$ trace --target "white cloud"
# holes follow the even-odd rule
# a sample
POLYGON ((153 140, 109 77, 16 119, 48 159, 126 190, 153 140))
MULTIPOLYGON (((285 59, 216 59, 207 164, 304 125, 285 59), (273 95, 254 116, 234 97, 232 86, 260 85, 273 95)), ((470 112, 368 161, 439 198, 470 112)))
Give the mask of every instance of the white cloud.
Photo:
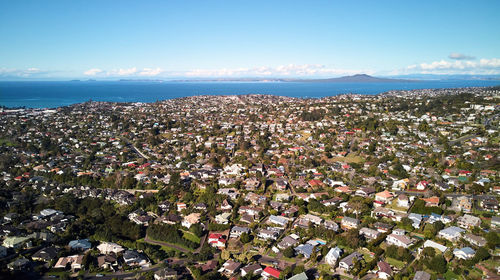
POLYGON ((487 59, 483 58, 478 61, 457 60, 451 61, 445 60, 441 60, 428 63, 423 63, 410 65, 403 69, 399 69, 391 72, 392 75, 421 73, 422 74, 488 74, 492 75, 496 74, 500 74, 500 59, 496 58, 487 59))
POLYGON ((480 59, 479 64, 481 67, 488 68, 500 68, 500 59, 496 58, 491 58, 493 59, 480 59))
POLYGON ((42 70, 38 68, 32 67, 24 69, 2 68, 0 68, 0 77, 8 77, 29 78, 34 78, 48 75, 49 74, 55 72, 53 71, 48 71, 42 70))
POLYGON ((90 76, 94 76, 103 72, 103 70, 97 68, 93 68, 91 69, 90 69, 84 72, 84 75, 90 76))
POLYGON ((303 77, 320 76, 343 75, 349 75, 363 73, 370 74, 374 72, 370 70, 355 70, 345 69, 329 68, 323 65, 317 64, 305 64, 301 65, 290 64, 274 67, 265 66, 252 68, 241 68, 229 69, 225 68, 219 69, 195 69, 184 73, 185 76, 192 77, 260 77, 264 76, 271 77, 303 77))
POLYGON ((135 67, 134 67, 127 69, 123 69, 113 70, 108 74, 112 75, 125 76, 129 76, 135 74, 137 72, 137 68, 135 67))
POLYGON ((145 68, 137 74, 140 76, 156 76, 162 73, 164 71, 160 68, 145 68))
POLYGON ((473 56, 471 56, 460 53, 452 53, 447 57, 454 60, 473 60, 476 58, 473 56))

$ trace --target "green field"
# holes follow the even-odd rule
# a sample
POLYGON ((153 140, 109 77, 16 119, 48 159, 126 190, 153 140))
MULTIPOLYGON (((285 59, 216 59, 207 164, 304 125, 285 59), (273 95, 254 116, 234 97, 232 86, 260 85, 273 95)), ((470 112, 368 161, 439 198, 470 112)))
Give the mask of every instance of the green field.
POLYGON ((186 239, 198 244, 200 243, 200 238, 195 235, 192 233, 187 231, 183 231, 183 237, 186 239))
POLYGON ((389 263, 389 264, 394 266, 400 269, 404 268, 405 264, 403 261, 401 261, 391 258, 386 258, 387 263, 389 263))
POLYGON ((446 280, 450 280, 459 279, 461 278, 450 270, 449 270, 443 275, 446 280))

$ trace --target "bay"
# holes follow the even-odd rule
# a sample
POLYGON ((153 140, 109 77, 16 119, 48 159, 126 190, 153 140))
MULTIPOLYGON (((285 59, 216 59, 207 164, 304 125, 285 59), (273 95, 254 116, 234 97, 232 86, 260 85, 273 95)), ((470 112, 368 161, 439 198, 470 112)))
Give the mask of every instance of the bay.
POLYGON ((149 82, 127 81, 65 81, 55 82, 51 81, 29 82, 25 81, 19 82, 0 82, 0 105, 8 107, 51 108, 89 101, 132 102, 153 102, 167 99, 201 95, 229 95, 252 94, 268 94, 304 98, 318 98, 348 93, 365 94, 377 94, 392 90, 404 90, 438 88, 478 87, 499 85, 500 81, 474 80, 441 80, 439 81, 401 82, 385 83, 315 83, 293 82, 149 82))

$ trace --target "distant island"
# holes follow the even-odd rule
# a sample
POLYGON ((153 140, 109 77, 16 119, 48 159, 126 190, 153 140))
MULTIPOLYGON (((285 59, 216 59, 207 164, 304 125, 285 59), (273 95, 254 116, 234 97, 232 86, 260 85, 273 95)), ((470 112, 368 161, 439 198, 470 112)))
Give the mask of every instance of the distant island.
POLYGON ((357 75, 339 77, 335 78, 315 79, 308 79, 286 78, 225 78, 203 79, 191 79, 175 80, 172 82, 298 82, 321 83, 337 83, 341 82, 350 83, 385 83, 408 82, 419 82, 415 80, 386 78, 375 77, 365 74, 355 74, 357 75))
POLYGON ((375 77, 365 74, 355 74, 357 75, 338 77, 339 78, 316 79, 295 79, 290 81, 297 82, 318 82, 327 83, 344 82, 355 83, 360 82, 367 83, 382 83, 405 82, 418 82, 415 80, 400 79, 384 78, 375 77))

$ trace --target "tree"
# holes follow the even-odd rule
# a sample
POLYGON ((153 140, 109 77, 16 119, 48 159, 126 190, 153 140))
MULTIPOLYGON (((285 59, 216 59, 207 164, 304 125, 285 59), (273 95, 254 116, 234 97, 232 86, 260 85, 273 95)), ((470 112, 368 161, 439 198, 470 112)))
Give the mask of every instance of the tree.
POLYGON ((486 236, 487 244, 490 249, 492 249, 496 248, 497 245, 500 245, 500 239, 499 235, 495 232, 490 230, 486 236))
POLYGON ((284 250, 283 251, 283 255, 288 258, 292 258, 293 257, 295 253, 293 247, 289 246, 291 247, 289 247, 284 250))
POLYGON ((430 257, 434 257, 436 253, 434 248, 430 247, 425 247, 422 251, 422 255, 427 258, 430 257))
POLYGON ((196 236, 201 237, 203 234, 203 229, 201 225, 199 224, 193 224, 189 229, 189 231, 196 235, 196 236))
POLYGON ((251 241, 251 238, 248 233, 244 232, 243 232, 240 237, 240 241, 245 244, 251 241))
POLYGON ((426 266, 430 269, 437 272, 437 273, 444 274, 447 270, 447 263, 443 256, 441 255, 437 255, 435 256, 427 262, 426 266))

